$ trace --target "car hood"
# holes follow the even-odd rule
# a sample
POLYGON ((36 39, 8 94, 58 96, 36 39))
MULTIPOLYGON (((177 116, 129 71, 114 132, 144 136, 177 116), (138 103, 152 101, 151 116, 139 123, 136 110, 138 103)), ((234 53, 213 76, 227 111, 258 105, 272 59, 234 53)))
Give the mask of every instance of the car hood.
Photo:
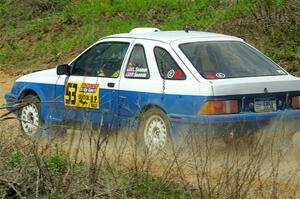
POLYGON ((24 82, 41 83, 45 83, 52 84, 56 83, 57 79, 58 79, 58 75, 56 73, 56 68, 51 68, 53 69, 48 69, 40 71, 34 72, 28 74, 23 76, 16 80, 18 82, 24 82))
POLYGON ((238 78, 226 79, 212 80, 211 82, 214 96, 236 95, 247 94, 273 93, 279 92, 300 91, 300 78, 295 77, 290 75, 285 75, 281 76, 272 76, 256 77, 238 78))

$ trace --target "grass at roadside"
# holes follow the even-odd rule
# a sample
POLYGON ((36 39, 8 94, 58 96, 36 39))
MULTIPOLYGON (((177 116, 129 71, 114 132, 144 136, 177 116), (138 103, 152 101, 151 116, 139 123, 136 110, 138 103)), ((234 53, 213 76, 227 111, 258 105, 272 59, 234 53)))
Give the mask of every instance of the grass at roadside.
MULTIPOLYGON (((297 198, 299 194, 299 170, 294 165, 299 162, 297 157, 294 161, 293 153, 287 151, 287 148, 280 145, 281 136, 278 131, 265 137, 257 137, 256 142, 235 144, 227 147, 214 137, 201 135, 191 130, 183 140, 169 150, 165 150, 157 152, 146 151, 136 147, 133 132, 120 132, 116 134, 104 131, 92 131, 87 128, 80 131, 70 131, 63 137, 52 137, 45 138, 21 136, 16 131, 10 134, 2 127, 3 123, 0 123, 1 127, 0 154, 0 196, 4 197, 49 198, 234 198, 297 198)), ((275 126, 267 129, 272 131, 279 128, 275 126)))
POLYGON ((197 194, 193 194, 192 188, 183 187, 181 184, 165 180, 160 177, 156 177, 142 173, 119 171, 108 167, 102 166, 97 167, 97 180, 91 185, 92 176, 91 175, 91 168, 88 163, 70 161, 65 155, 58 153, 54 153, 41 156, 37 157, 27 155, 29 154, 23 150, 15 150, 1 157, 0 171, 4 170, 10 175, 1 174, 0 181, 0 194, 3 196, 21 196, 31 198, 37 197, 44 198, 85 198, 89 197, 116 198, 197 198, 197 194), (11 191, 11 184, 15 186, 11 191))
MULTIPOLYGON (((247 30, 238 32, 235 28, 224 30, 220 28, 223 24, 227 24, 235 26, 235 21, 241 18, 248 18, 266 8, 271 12, 277 9, 280 9, 287 4, 285 0, 267 1, 256 0, 224 1, 217 0, 209 1, 187 1, 157 0, 153 1, 139 0, 122 1, 120 0, 101 1, 97 0, 86 0, 80 1, 72 0, 64 1, 56 0, 52 1, 42 0, 37 0, 23 1, 20 0, 16 1, 3 1, 0 7, 0 15, 2 15, 0 23, 2 41, 0 44, 0 69, 5 70, 12 68, 14 72, 28 69, 52 67, 57 64, 68 62, 77 54, 101 37, 110 34, 124 32, 128 32, 135 27, 157 27, 163 30, 177 29, 181 29, 187 24, 195 30, 205 30, 219 32, 223 32, 247 38, 246 31, 252 27, 239 27, 247 30)), ((261 46, 272 45, 261 49, 276 60, 287 66, 291 72, 297 72, 299 68, 298 66, 300 53, 299 42, 294 41, 295 35, 299 27, 296 23, 295 27, 290 27, 290 34, 285 37, 283 31, 275 29, 270 32, 263 33, 267 36, 259 41, 255 41, 252 37, 248 37, 251 42, 261 46), (287 41, 280 44, 287 39, 287 41)), ((262 11, 261 19, 264 21, 265 14, 262 11)))

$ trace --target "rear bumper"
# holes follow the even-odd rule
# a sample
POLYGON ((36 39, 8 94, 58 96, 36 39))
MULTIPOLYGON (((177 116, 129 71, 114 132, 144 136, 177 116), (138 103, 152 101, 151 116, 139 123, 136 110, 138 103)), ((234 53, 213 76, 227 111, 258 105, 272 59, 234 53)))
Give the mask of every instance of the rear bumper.
POLYGON ((196 131, 200 131, 206 133, 211 133, 224 135, 234 130, 238 131, 237 133, 241 134, 245 133, 254 132, 265 127, 273 122, 282 125, 289 127, 290 131, 300 131, 300 109, 295 110, 289 109, 285 109, 287 110, 268 113, 242 113, 238 114, 218 115, 209 116, 197 115, 192 116, 173 114, 168 115, 171 122, 173 128, 173 132, 177 132, 189 130, 196 131), (280 124, 278 123, 280 120, 280 124))

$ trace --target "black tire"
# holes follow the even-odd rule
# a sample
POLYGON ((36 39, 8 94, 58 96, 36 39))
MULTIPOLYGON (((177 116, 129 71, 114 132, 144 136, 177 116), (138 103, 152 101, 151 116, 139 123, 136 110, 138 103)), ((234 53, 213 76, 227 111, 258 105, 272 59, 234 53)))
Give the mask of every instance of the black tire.
POLYGON ((21 106, 18 114, 19 118, 21 131, 24 135, 32 137, 35 136, 39 136, 41 131, 42 123, 40 117, 40 102, 39 98, 35 95, 29 94, 30 95, 26 95, 22 100, 21 98, 21 106))
POLYGON ((145 149, 153 151, 154 150, 166 149, 171 143, 171 138, 170 134, 171 124, 168 119, 167 115, 161 110, 157 108, 152 108, 141 114, 138 132, 138 144, 144 148, 145 149))

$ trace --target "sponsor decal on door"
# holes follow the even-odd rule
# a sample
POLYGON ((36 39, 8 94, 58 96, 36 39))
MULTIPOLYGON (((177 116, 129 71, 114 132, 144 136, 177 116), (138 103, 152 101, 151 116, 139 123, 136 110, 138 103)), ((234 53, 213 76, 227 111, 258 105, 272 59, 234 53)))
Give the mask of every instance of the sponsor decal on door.
POLYGON ((100 88, 99 84, 94 84, 75 82, 68 82, 65 86, 64 102, 65 106, 73 107, 88 108, 95 109, 99 109, 99 103, 100 105, 99 96, 99 92, 100 88))

